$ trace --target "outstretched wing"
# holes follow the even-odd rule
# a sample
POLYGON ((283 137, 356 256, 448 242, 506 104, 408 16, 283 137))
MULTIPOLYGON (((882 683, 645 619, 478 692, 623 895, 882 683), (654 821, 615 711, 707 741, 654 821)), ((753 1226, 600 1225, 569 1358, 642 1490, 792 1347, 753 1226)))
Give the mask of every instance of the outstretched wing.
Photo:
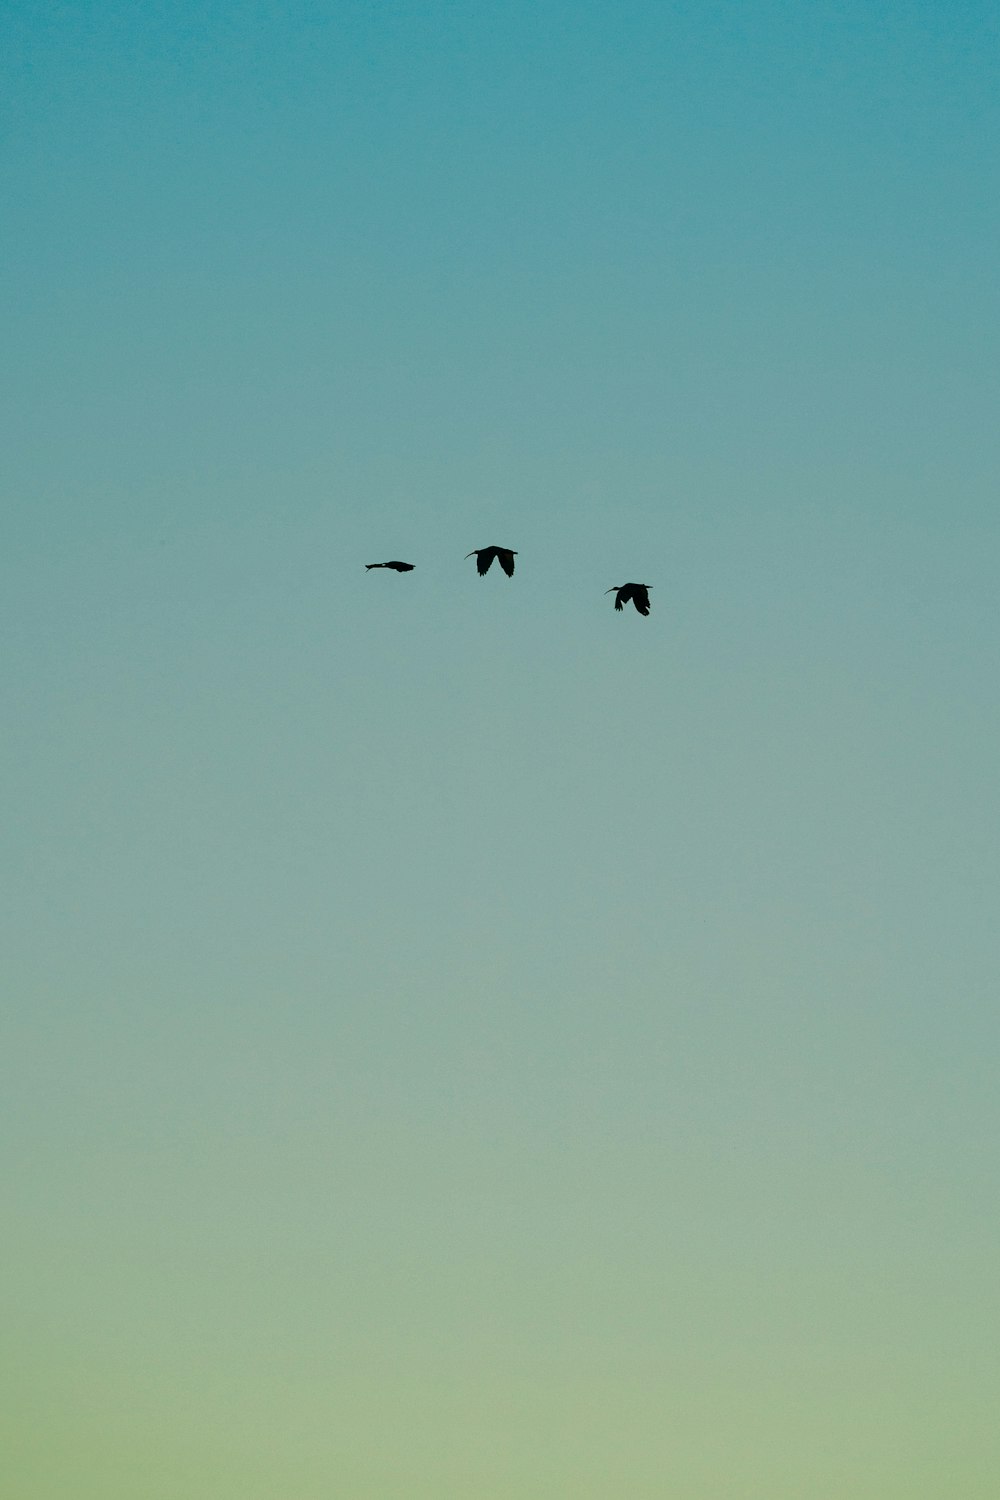
POLYGON ((485 575, 492 563, 497 551, 492 547, 479 550, 476 554, 478 574, 481 576, 485 575))
POLYGON ((616 611, 623 611, 624 602, 631 596, 627 586, 617 590, 615 597, 615 606, 616 611))
POLYGON ((647 587, 636 585, 632 589, 632 599, 636 609, 642 615, 647 616, 650 611, 650 601, 647 587))
POLYGON ((514 554, 512 550, 506 549, 495 549, 497 558, 502 568, 508 577, 513 576, 514 568, 514 554))

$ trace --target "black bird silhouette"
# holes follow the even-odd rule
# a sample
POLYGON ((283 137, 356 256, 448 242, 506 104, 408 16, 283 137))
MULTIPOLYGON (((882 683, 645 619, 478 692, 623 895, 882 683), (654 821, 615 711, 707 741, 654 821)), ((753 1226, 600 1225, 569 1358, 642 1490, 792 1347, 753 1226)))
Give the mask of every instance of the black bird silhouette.
POLYGON ((620 612, 626 603, 631 600, 635 608, 641 615, 648 616, 650 609, 650 602, 648 593, 649 585, 632 583, 627 584, 610 589, 605 592, 616 592, 615 609, 620 612))
POLYGON ((365 565, 367 570, 378 568, 387 568, 392 569, 398 572, 412 571, 415 565, 395 560, 382 563, 365 565))
POLYGON ((515 551, 495 546, 491 546, 481 549, 475 549, 465 557, 476 556, 478 573, 481 577, 487 573, 495 557, 499 562, 501 567, 509 578, 513 575, 515 551))

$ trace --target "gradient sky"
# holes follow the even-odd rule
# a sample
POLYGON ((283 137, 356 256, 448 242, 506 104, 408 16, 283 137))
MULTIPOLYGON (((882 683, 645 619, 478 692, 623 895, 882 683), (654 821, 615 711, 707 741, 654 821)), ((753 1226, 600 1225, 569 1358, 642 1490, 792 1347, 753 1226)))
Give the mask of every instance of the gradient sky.
POLYGON ((998 1464, 998 711, 1000 30, 988 3, 316 3, 13 4, 3 12, 3 831, 4 1445, 20 1500, 993 1500, 998 1464), (493 542, 519 549, 516 576, 479 579, 464 553, 493 542), (653 584, 651 617, 615 613, 603 590, 632 578, 653 584), (366 561, 412 560, 414 574, 365 573, 366 561))

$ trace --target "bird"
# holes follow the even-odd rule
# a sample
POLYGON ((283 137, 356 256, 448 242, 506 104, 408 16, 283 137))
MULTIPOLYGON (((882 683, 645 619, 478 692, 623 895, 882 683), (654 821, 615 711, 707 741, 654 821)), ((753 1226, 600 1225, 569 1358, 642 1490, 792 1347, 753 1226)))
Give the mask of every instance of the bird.
POLYGON ((481 549, 475 549, 465 557, 476 556, 478 573, 481 577, 487 573, 495 557, 499 562, 501 567, 508 577, 513 576, 515 551, 495 546, 491 546, 481 549))
POLYGON ((637 583, 628 583, 621 586, 617 586, 605 592, 616 592, 615 609, 620 612, 626 603, 631 600, 636 610, 644 616, 648 616, 650 609, 648 590, 651 586, 637 583))
POLYGON ((376 568, 386 568, 401 572, 412 571, 415 565, 396 560, 380 563, 365 565, 367 571, 376 568))

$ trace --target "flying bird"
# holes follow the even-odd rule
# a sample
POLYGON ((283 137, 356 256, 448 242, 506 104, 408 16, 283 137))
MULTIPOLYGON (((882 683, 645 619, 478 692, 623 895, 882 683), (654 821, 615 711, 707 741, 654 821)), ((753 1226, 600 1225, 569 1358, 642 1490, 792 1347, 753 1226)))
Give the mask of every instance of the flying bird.
POLYGON ((494 559, 498 560, 501 567, 508 577, 513 576, 515 551, 495 546, 491 546, 481 549, 475 549, 465 557, 476 556, 479 576, 484 576, 491 566, 494 559))
POLYGON ((396 560, 381 563, 365 565, 367 570, 378 568, 386 568, 394 570, 398 572, 412 571, 415 565, 396 560))
POLYGON ((627 584, 610 589, 605 592, 616 592, 615 609, 620 612, 626 603, 631 600, 636 610, 644 616, 648 616, 650 609, 650 602, 648 593, 649 585, 632 583, 627 584))

